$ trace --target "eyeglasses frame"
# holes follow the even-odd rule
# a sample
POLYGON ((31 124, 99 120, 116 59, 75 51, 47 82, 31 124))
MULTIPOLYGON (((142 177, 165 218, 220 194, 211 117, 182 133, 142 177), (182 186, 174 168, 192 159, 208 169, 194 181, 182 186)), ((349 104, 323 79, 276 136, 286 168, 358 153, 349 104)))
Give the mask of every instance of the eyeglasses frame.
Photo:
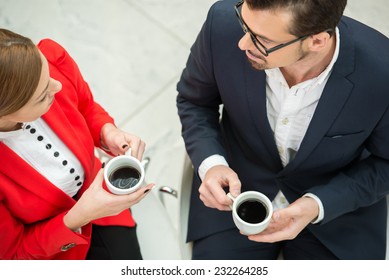
POLYGON ((243 5, 244 1, 239 1, 234 7, 236 15, 241 26, 244 32, 245 33, 249 33, 251 39, 255 46, 263 55, 267 57, 271 53, 301 40, 303 40, 312 35, 313 34, 309 34, 298 37, 288 42, 280 44, 274 47, 270 48, 265 47, 257 38, 244 21, 239 11, 239 7, 243 5), (260 47, 258 45, 259 43, 260 47), (263 50, 260 49, 263 48, 263 50))

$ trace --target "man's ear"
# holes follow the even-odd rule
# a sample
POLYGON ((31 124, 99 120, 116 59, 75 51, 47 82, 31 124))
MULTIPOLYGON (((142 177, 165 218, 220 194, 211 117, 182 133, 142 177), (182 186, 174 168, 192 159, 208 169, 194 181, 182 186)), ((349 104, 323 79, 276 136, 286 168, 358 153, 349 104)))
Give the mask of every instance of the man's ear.
POLYGON ((331 39, 331 37, 329 33, 327 32, 323 32, 312 35, 311 34, 309 45, 310 50, 313 51, 317 52, 322 50, 322 49, 326 48, 329 43, 331 39))

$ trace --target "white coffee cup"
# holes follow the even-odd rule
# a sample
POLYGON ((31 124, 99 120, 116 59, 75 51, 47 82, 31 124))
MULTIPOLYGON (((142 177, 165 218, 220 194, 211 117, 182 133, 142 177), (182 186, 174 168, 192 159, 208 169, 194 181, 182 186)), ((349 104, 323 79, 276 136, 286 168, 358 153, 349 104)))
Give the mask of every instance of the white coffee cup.
POLYGON ((115 157, 108 161, 104 169, 104 179, 106 183, 108 189, 114 194, 122 195, 127 194, 134 192, 143 186, 145 174, 144 168, 140 161, 134 157, 130 155, 121 155, 115 157))
POLYGON ((231 207, 233 220, 237 228, 243 233, 247 235, 257 234, 265 230, 270 222, 273 212, 273 207, 271 202, 267 196, 259 192, 255 191, 247 191, 242 193, 236 197, 233 197, 230 193, 226 194, 234 201, 231 207))

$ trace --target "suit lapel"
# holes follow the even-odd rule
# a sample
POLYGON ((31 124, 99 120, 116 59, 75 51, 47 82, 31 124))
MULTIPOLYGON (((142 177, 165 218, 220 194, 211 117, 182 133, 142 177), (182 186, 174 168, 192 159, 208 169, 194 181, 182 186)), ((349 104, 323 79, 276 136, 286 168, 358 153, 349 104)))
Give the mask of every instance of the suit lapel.
POLYGON ((260 139, 266 149, 268 157, 267 162, 271 163, 274 169, 278 170, 282 168, 282 165, 275 142, 273 132, 268 121, 266 103, 266 76, 264 71, 258 71, 253 69, 245 58, 244 67, 246 90, 246 94, 248 102, 249 112, 260 139))

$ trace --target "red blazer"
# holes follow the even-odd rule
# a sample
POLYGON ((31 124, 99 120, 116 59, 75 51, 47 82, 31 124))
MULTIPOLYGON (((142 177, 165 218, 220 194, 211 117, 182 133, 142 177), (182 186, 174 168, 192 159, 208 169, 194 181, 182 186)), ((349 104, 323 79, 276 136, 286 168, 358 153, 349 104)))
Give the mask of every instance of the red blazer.
MULTIPOLYGON (((88 250, 91 233, 91 224, 84 226, 81 234, 73 232, 66 227, 63 222, 63 217, 76 201, 52 184, 44 177, 0 141, 0 259, 85 259, 88 250)), ((50 76, 62 83, 62 90, 57 93, 53 105, 43 118, 52 129, 70 149, 81 163, 85 171, 85 178, 84 183, 78 195, 82 194, 90 185, 101 166, 99 159, 95 157, 94 150, 95 146, 100 148, 100 133, 102 126, 106 123, 113 123, 113 120, 101 106, 95 103, 89 87, 82 77, 77 65, 65 50, 60 45, 46 38, 37 45, 49 62, 50 76)), ((120 215, 100 219, 92 222, 101 225, 112 225, 135 226, 130 211, 123 211, 120 215)))

